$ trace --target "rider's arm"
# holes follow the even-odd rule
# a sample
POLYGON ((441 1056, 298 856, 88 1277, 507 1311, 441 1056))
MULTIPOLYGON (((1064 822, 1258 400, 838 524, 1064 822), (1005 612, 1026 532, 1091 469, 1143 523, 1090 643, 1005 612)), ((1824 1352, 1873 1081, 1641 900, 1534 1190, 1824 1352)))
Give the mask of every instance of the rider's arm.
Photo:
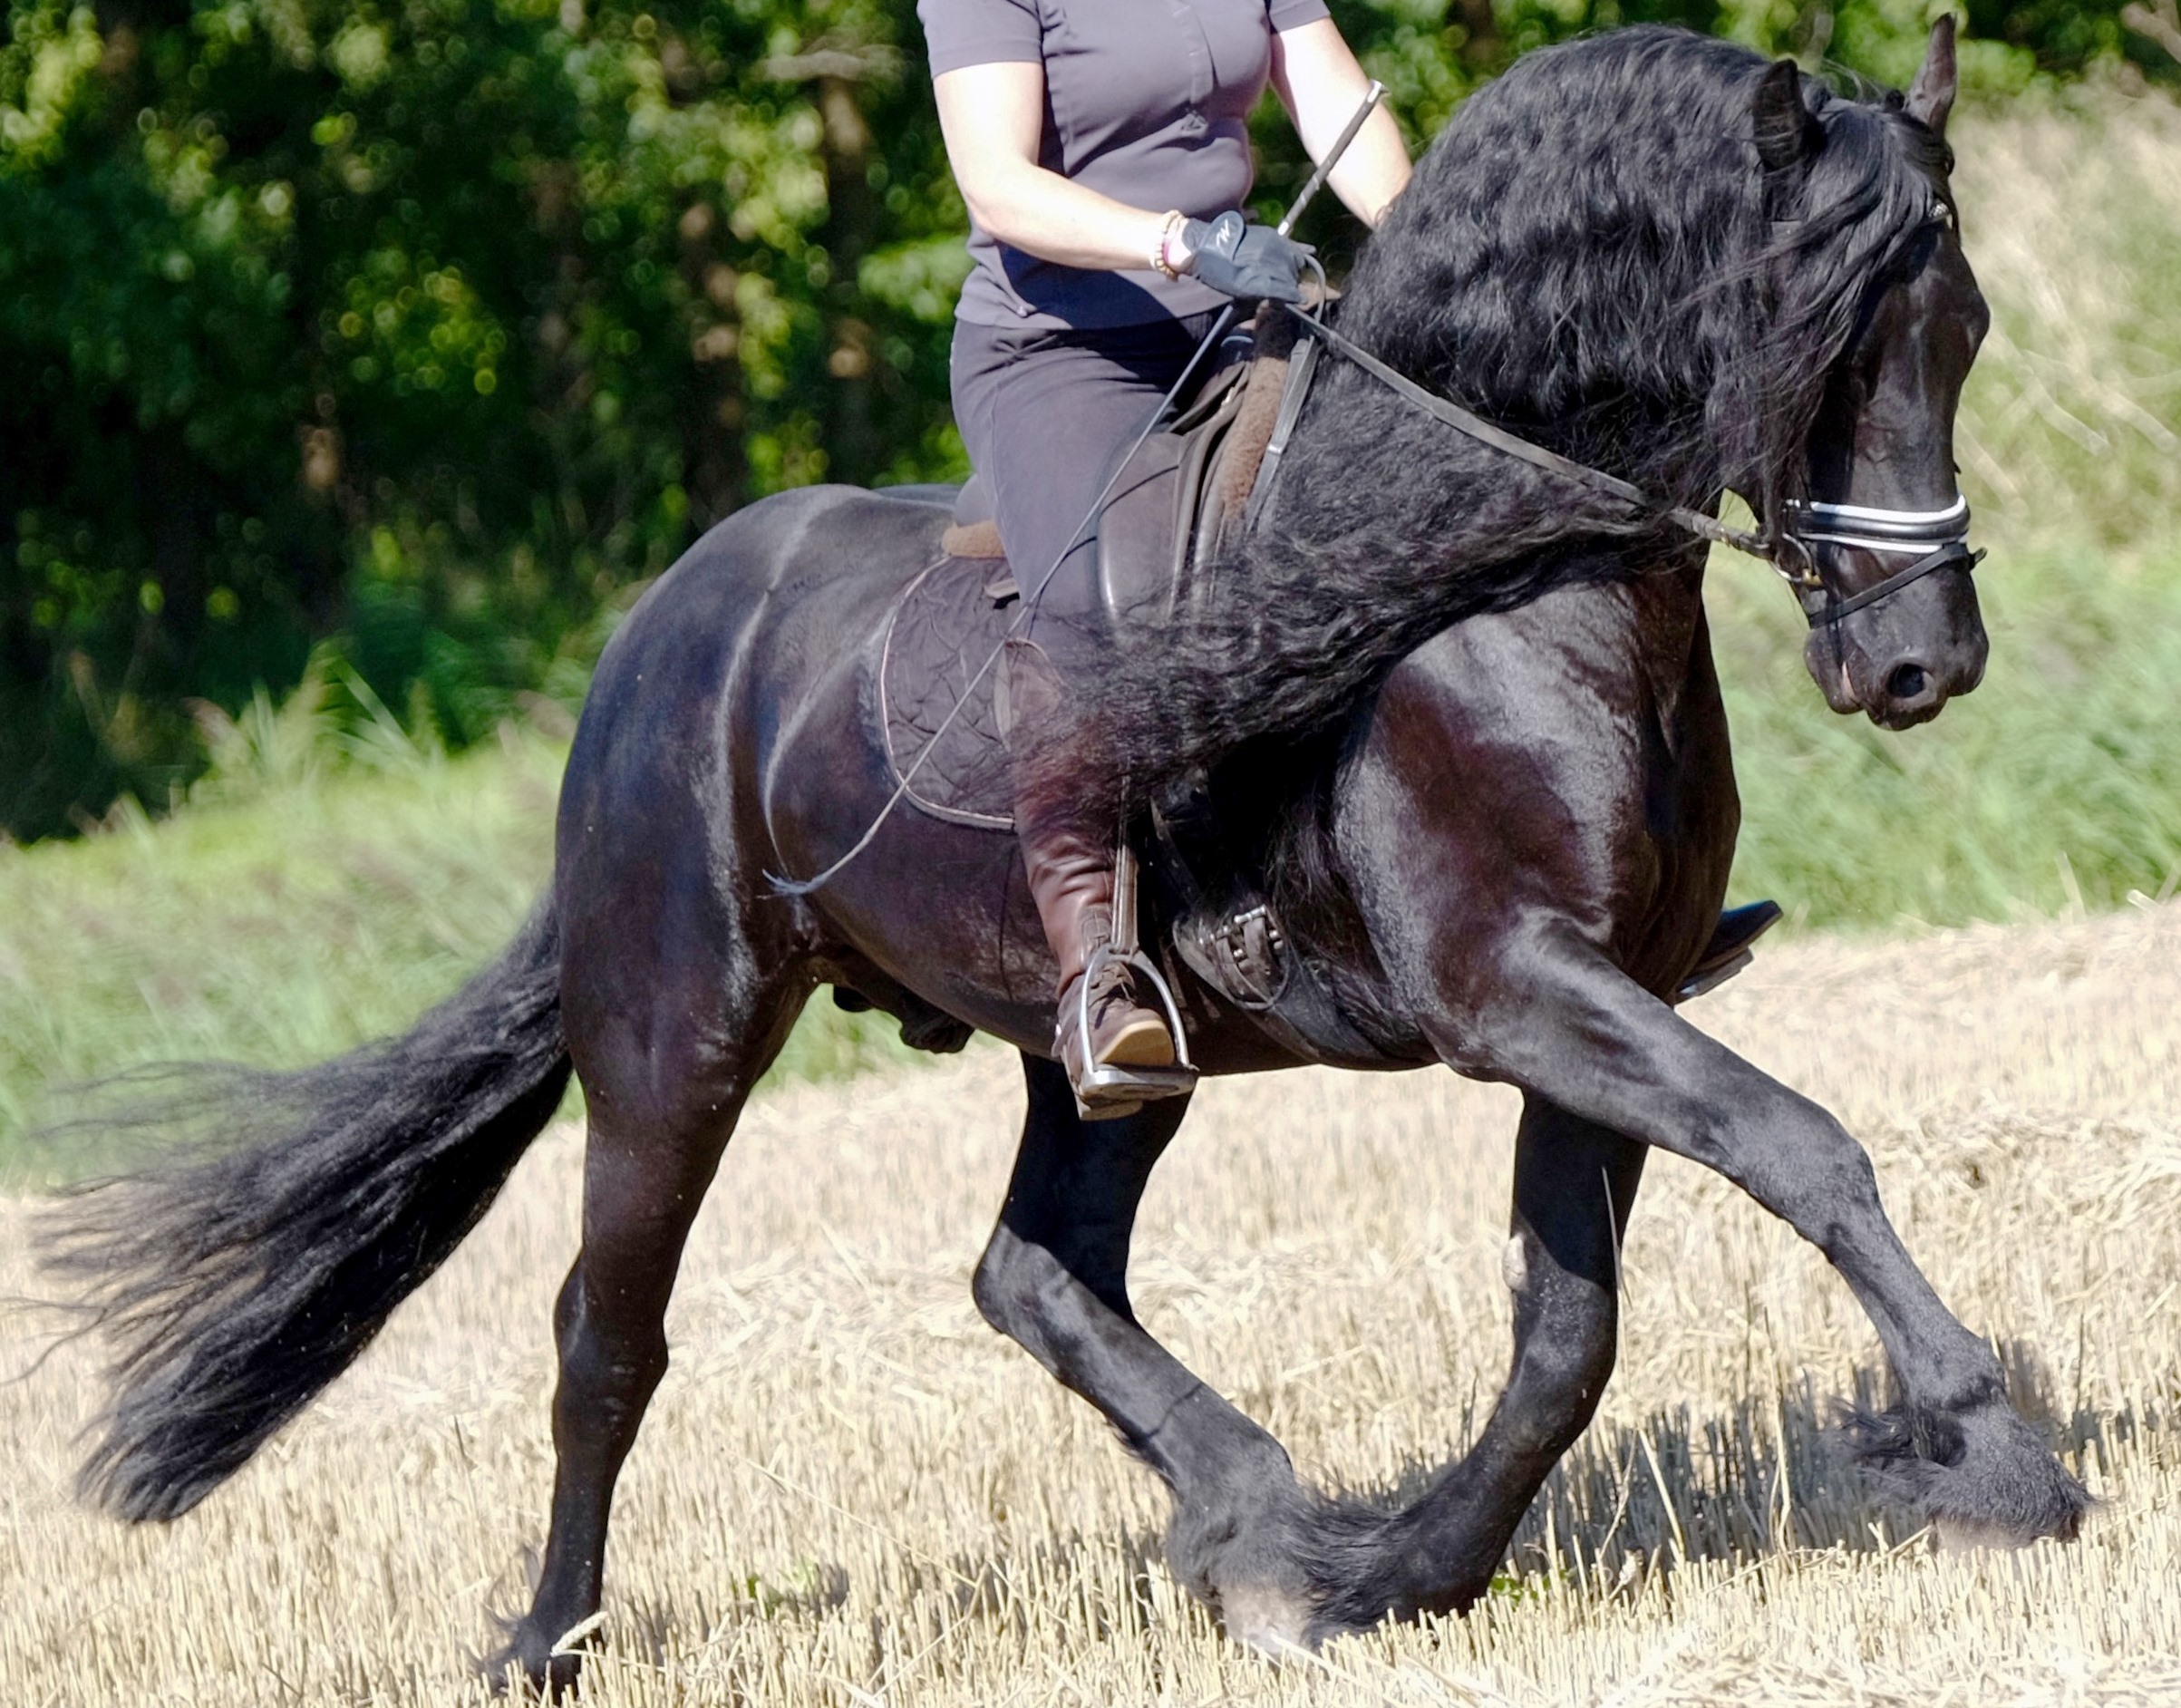
POLYGON ((1135 209, 1038 165, 1045 92, 1043 67, 1037 63, 1004 62, 964 66, 938 74, 934 84, 945 141, 955 180, 976 225, 999 242, 1042 259, 1078 267, 1113 270, 1146 267, 1161 238, 1166 213, 1135 209))
MULTIPOLYGON (((998 242, 1042 259, 1080 267, 1114 270, 1143 268, 1161 239, 1166 212, 1132 208, 1039 165, 1045 99, 1044 66, 1033 59, 1011 57, 941 71, 934 84, 945 142, 956 181, 978 226, 998 242)), ((1345 127, 1369 82, 1333 22, 1322 18, 1274 33, 1271 80, 1313 159, 1322 158, 1345 127)), ((1410 165, 1397 124, 1381 106, 1359 132, 1330 179, 1333 190, 1367 224, 1374 225, 1409 178, 1410 165)), ((1178 266, 1187 257, 1178 234, 1168 252, 1178 266)))
MULTIPOLYGON (((1333 22, 1323 19, 1275 34, 1270 81, 1313 160, 1321 160, 1350 120, 1367 92, 1368 79, 1333 22)), ((1408 182, 1411 166, 1397 123, 1381 104, 1359 131, 1329 178, 1330 186, 1350 209, 1367 225, 1376 228, 1389 205, 1408 182)))

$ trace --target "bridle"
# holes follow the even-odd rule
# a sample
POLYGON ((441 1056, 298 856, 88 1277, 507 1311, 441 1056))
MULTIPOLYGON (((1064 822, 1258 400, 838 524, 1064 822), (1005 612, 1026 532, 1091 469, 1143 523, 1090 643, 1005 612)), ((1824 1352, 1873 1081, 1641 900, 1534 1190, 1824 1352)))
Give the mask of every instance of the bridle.
POLYGON ((1688 532, 1767 562, 1793 588, 1813 629, 1869 607, 1942 568, 1971 572, 1984 554, 1968 548, 1969 506, 1963 497, 1940 511, 1912 511, 1815 500, 1788 502, 1779 529, 1769 536, 1731 527, 1701 511, 1668 503, 1633 483, 1546 450, 1428 390, 1368 352, 1313 313, 1290 304, 1289 312, 1310 335, 1385 385, 1423 413, 1490 448, 1557 475, 1588 485, 1688 532), (1820 570, 1813 547, 1836 546, 1891 554, 1914 554, 1914 561, 1866 589, 1841 597, 1820 570))
POLYGON ((1966 499, 1958 495, 1952 505, 1938 510, 1915 511, 1814 500, 1788 502, 1786 535, 1810 561, 1808 578, 1788 576, 1812 626, 1834 622, 1881 601, 1934 571, 1955 567, 1969 574, 1985 554, 1966 545, 1971 515, 1966 499), (1842 546, 1874 552, 1913 556, 1911 563, 1879 581, 1847 597, 1837 597, 1817 569, 1808 548, 1818 545, 1842 546))

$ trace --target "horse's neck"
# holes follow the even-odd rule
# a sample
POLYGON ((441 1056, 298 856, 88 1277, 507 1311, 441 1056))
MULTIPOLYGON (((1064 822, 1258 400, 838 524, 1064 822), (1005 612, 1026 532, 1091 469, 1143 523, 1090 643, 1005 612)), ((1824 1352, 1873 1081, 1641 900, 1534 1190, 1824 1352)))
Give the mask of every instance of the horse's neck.
POLYGON ((1631 631, 1631 652, 1649 682, 1662 718, 1672 721, 1686 709, 1691 690, 1714 684, 1702 589, 1704 571, 1700 564, 1692 568, 1653 571, 1630 583, 1633 619, 1631 631))

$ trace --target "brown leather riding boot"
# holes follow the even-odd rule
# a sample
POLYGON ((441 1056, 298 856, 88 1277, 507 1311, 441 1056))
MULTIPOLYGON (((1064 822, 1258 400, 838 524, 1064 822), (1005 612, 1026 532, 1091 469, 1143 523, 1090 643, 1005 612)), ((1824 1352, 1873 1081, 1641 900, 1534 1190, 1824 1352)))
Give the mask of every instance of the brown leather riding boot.
MULTIPOLYGON (((1033 901, 1059 969, 1055 1050, 1086 1115, 1107 1118, 1132 1111, 1147 1097, 1169 1093, 1139 1085, 1094 1087, 1085 1082, 1092 1068, 1170 1068, 1177 1061, 1175 1043, 1165 1018, 1140 999, 1134 976, 1125 963, 1104 959, 1085 987, 1086 969, 1097 950, 1111 942, 1114 880, 1111 849, 1069 825, 1047 822, 1017 806, 1017 831, 1033 901)), ((1040 723, 1058 710, 1065 686, 1041 646, 1016 639, 1009 643, 1005 665, 1006 723, 1011 730, 1040 723)))
MULTIPOLYGON (((1086 1108, 1095 1101, 1084 1083, 1086 1069, 1093 1066, 1170 1067, 1176 1061, 1175 1044, 1164 1017, 1139 999, 1132 975, 1124 962, 1104 961, 1084 986, 1087 966, 1096 950, 1110 942, 1114 885, 1110 854, 1069 833, 1022 839, 1030 887, 1050 944, 1059 964, 1055 1050, 1086 1108)), ((1120 1101, 1139 1102, 1144 1093, 1138 1088, 1120 1101)))

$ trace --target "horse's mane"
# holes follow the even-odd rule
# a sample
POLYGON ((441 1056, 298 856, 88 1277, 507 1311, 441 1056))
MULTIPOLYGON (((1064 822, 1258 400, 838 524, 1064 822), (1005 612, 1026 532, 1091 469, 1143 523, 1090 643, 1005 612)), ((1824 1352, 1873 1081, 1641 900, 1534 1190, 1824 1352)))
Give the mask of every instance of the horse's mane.
MULTIPOLYGON (((1466 102, 1424 155, 1409 187, 1362 253, 1339 314, 1344 331, 1413 378, 1548 446, 1699 509, 1732 486, 1769 515, 1800 489, 1808 436, 1831 369, 1853 335, 1870 289, 1925 222, 1947 164, 1944 144, 1888 97, 1876 104, 1843 100, 1803 78, 1807 129, 1823 141, 1806 179, 1770 180, 1755 148, 1754 99, 1769 62, 1747 49, 1675 29, 1640 26, 1535 53, 1466 102)), ((1292 741, 1332 729, 1405 655, 1465 616, 1517 605, 1553 587, 1688 561, 1691 544, 1602 497, 1439 427, 1350 364, 1326 364, 1285 460, 1275 522, 1230 549, 1215 579, 1227 593, 1207 610, 1130 641, 1101 675, 1081 683, 1078 719, 1032 761, 1037 795, 1110 822, 1115 801, 1136 807, 1268 736, 1292 741)))

